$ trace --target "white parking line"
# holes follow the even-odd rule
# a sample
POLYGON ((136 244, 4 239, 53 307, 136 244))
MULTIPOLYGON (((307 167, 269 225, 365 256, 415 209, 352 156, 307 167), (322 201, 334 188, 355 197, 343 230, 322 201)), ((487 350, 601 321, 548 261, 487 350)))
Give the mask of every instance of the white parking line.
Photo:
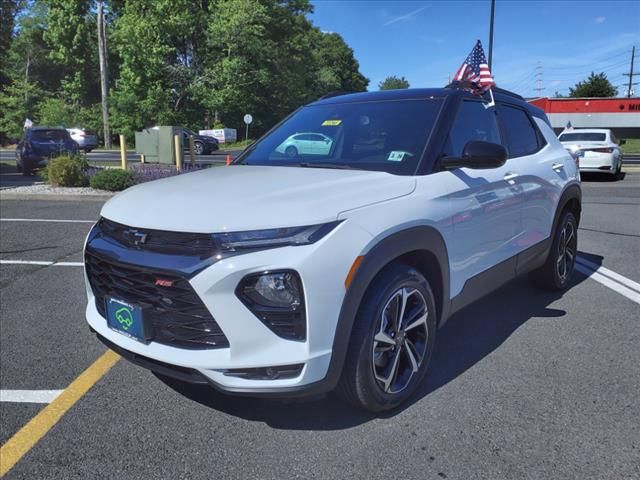
POLYGON ((49 404, 62 393, 63 390, 0 390, 0 402, 25 403, 38 403, 49 404))
POLYGON ((592 268, 582 263, 583 259, 575 264, 575 269, 596 281, 622 295, 640 305, 640 292, 627 287, 624 283, 619 283, 600 271, 612 273, 625 280, 625 283, 637 284, 631 280, 602 267, 592 264, 591 265, 598 268, 592 268))
POLYGON ((640 292, 640 284, 619 274, 604 267, 598 265, 578 256, 576 261, 586 267, 622 284, 635 291, 640 292))
POLYGON ((36 219, 14 218, 0 218, 0 222, 37 222, 60 223, 95 223, 95 220, 84 220, 62 219, 36 219))
POLYGON ((84 266, 84 262, 63 262, 41 261, 15 260, 5 260, 0 260, 0 264, 17 265, 30 265, 53 266, 72 266, 77 267, 84 266))

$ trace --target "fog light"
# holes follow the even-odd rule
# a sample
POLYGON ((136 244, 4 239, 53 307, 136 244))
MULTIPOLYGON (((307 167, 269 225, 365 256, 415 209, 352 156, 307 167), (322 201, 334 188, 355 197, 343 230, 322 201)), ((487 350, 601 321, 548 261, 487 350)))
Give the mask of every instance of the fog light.
POLYGON ((249 284, 245 287, 245 292, 249 298, 260 304, 267 306, 295 308, 300 305, 300 287, 297 275, 291 272, 276 272, 278 273, 264 274, 259 276, 253 285, 249 284))
POLYGON ((306 322, 303 287, 299 276, 296 272, 289 270, 284 271, 266 272, 247 276, 241 281, 236 290, 236 294, 249 310, 275 333, 283 338, 295 340, 304 340, 306 336, 306 322))

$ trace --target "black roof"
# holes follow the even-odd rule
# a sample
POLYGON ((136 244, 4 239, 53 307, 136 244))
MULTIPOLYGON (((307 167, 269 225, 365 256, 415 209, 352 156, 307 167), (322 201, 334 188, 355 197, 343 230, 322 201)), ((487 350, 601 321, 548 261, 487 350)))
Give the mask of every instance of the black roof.
MULTIPOLYGON (((458 96, 472 98, 478 97, 469 92, 452 86, 441 88, 416 88, 353 93, 349 93, 335 92, 324 96, 316 101, 311 103, 311 105, 322 105, 376 101, 418 99, 437 98, 442 98, 452 96, 458 96)), ((499 88, 494 88, 493 91, 495 99, 519 105, 527 109, 535 116, 542 116, 545 114, 541 110, 525 101, 523 97, 510 91, 499 88)), ((483 98, 489 100, 488 94, 485 94, 483 98)))

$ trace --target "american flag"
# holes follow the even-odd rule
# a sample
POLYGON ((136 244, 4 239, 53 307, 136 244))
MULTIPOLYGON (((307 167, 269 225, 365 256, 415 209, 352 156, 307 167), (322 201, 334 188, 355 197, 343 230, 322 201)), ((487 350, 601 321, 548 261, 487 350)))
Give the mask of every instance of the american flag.
POLYGON ((490 70, 480 41, 478 40, 474 48, 454 76, 454 82, 470 83, 471 90, 475 93, 483 93, 492 88, 495 84, 490 70))

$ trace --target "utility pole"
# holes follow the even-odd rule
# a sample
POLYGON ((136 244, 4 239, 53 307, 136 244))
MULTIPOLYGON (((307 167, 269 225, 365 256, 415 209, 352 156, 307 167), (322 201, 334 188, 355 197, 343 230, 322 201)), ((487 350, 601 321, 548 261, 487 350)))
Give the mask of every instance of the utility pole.
POLYGON ((492 70, 492 60, 493 40, 494 22, 494 18, 495 0, 491 0, 490 26, 489 46, 488 53, 488 64, 489 70, 492 70))
POLYGON ((102 107, 103 129, 105 148, 110 149, 111 145, 109 122, 108 99, 108 64, 105 25, 104 12, 104 0, 97 0, 97 25, 98 47, 100 72, 102 107))
POLYGON ((628 74, 623 74, 624 76, 628 76, 629 78, 627 96, 629 98, 633 97, 632 96, 632 86, 634 85, 633 81, 633 77, 637 75, 640 75, 640 73, 634 73, 634 69, 635 49, 635 44, 632 48, 631 60, 630 65, 630 70, 628 74))
POLYGON ((538 97, 540 97, 543 90, 546 90, 542 86, 542 81, 543 75, 542 70, 542 66, 540 62, 537 63, 535 70, 536 87, 534 89, 537 93, 538 97))

